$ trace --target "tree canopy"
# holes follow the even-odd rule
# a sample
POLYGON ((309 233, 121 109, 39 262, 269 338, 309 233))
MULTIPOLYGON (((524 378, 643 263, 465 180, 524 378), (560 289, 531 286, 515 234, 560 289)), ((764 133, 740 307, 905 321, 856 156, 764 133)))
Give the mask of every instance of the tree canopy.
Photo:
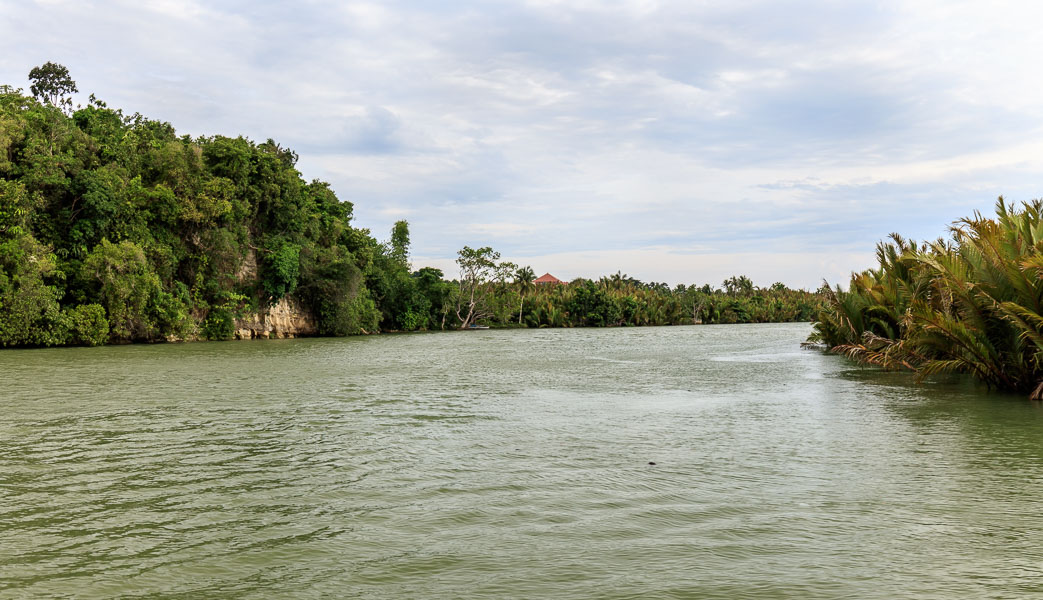
POLYGON ((49 61, 43 65, 33 68, 28 75, 31 82, 30 90, 35 98, 50 105, 64 109, 70 109, 72 104, 71 94, 78 92, 76 84, 72 79, 66 67, 49 61))

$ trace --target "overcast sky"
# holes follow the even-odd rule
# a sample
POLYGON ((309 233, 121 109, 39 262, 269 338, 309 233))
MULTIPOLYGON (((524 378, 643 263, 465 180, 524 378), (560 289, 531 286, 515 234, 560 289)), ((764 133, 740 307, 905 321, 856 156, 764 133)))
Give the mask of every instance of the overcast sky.
POLYGON ((302 176, 329 181, 341 199, 354 202, 356 223, 385 240, 394 220, 407 219, 411 225, 413 266, 440 266, 453 277, 455 252, 464 245, 493 247, 512 260, 565 279, 623 272, 645 281, 718 284, 729 275, 746 274, 759 286, 777 281, 813 289, 824 279, 846 282, 851 271, 871 266, 874 244, 893 230, 918 240, 943 236, 949 223, 978 209, 989 213, 998 195, 1017 201, 1043 196, 1043 79, 1040 75, 1043 15, 1031 2, 677 1, 353 2, 0 0, 0 82, 28 89, 27 71, 49 60, 67 65, 84 98, 91 92, 111 105, 173 123, 180 133, 272 138, 299 153, 302 176))

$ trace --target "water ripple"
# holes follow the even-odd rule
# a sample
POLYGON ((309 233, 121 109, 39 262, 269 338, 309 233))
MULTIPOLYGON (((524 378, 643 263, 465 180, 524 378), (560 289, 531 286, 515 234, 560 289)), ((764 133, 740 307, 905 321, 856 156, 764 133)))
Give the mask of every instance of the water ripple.
POLYGON ((949 382, 916 387, 898 375, 854 370, 836 357, 794 350, 807 325, 578 330, 492 331, 365 338, 0 352, 8 397, 0 428, 0 597, 471 598, 882 598, 1023 597, 1043 590, 1043 518, 1035 508, 1043 488, 1043 416, 1038 406, 949 382))

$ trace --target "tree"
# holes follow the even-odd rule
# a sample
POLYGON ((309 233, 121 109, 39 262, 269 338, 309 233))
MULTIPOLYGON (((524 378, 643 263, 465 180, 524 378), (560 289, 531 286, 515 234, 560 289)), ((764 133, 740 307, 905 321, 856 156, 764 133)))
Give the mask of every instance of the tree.
POLYGON ((287 242, 280 238, 275 238, 270 243, 261 265, 261 285, 269 304, 274 306, 285 296, 294 292, 298 286, 300 275, 300 256, 301 246, 287 242))
POLYGON ((518 323, 522 324, 522 317, 524 306, 525 294, 534 290, 535 286, 534 281, 536 277, 534 272, 529 265, 518 269, 515 274, 515 282, 518 286, 521 298, 518 316, 518 323))
POLYGON ((573 324, 580 326, 603 326, 616 324, 620 319, 620 311, 618 307, 608 296, 604 290, 600 288, 592 281, 584 281, 583 283, 576 285, 573 297, 565 303, 565 308, 573 324))
POLYGON ((408 268, 408 251, 410 240, 408 222, 404 220, 400 220, 395 223, 392 229, 390 243, 390 254, 392 259, 401 265, 408 268))
POLYGON ((723 285, 727 293, 732 296, 737 295, 747 296, 752 295, 754 288, 752 281, 748 277, 744 276, 734 276, 724 281, 723 285))
POLYGON ((55 258, 48 248, 36 241, 31 235, 21 232, 9 237, 0 232, 0 347, 11 346, 47 346, 64 344, 67 340, 67 324, 61 316, 59 303, 61 293, 47 281, 55 272, 55 258))
POLYGON ((98 284, 98 294, 108 315, 111 336, 118 340, 130 340, 151 339, 154 335, 154 324, 148 313, 149 302, 160 290, 160 281, 151 269, 143 249, 129 240, 114 244, 104 239, 83 262, 83 274, 98 284))
POLYGON ((460 328, 464 329, 475 323, 478 319, 487 317, 491 314, 487 304, 487 295, 491 291, 486 284, 496 276, 500 254, 489 247, 474 249, 466 246, 458 252, 457 262, 461 271, 461 276, 459 282, 459 294, 457 299, 456 314, 460 322, 460 328))
POLYGON ((445 330, 445 321, 452 303, 452 298, 454 289, 451 283, 443 280, 443 274, 441 270, 430 267, 424 267, 411 275, 416 282, 416 289, 427 299, 429 308, 428 322, 433 329, 435 323, 440 323, 440 328, 445 330))
POLYGON ((28 75, 31 82, 30 90, 34 97, 41 101, 66 111, 72 108, 71 94, 78 92, 76 84, 71 78, 68 70, 65 66, 49 61, 43 65, 33 68, 28 75))

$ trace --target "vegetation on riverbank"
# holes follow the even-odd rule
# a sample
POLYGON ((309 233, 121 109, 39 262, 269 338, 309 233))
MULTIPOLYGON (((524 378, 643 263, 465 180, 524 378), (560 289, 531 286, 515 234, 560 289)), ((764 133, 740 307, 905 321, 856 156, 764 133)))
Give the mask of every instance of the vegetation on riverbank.
POLYGON ((74 109, 70 94, 79 91, 64 66, 49 63, 31 71, 31 97, 9 86, 0 86, 0 346, 80 345, 173 339, 228 339, 234 335, 237 321, 289 300, 314 317, 318 335, 343 335, 384 330, 450 329, 479 324, 494 326, 602 326, 809 320, 822 298, 777 284, 768 290, 755 289, 746 277, 725 281, 725 290, 641 283, 624 275, 545 288, 533 285, 532 270, 504 262, 490 248, 460 250, 461 279, 447 282, 439 269, 425 268, 410 272, 408 223, 396 223, 387 242, 379 242, 365 229, 352 226, 352 203, 339 200, 326 182, 303 180, 296 168, 297 154, 271 140, 259 144, 240 137, 178 135, 170 124, 111 108, 91 94, 88 105, 74 109))
POLYGON ((408 233, 405 223, 397 224, 389 243, 378 243, 367 230, 351 227, 352 203, 340 201, 325 182, 305 182, 295 168, 296 154, 270 140, 258 144, 243 138, 178 136, 170 124, 112 109, 92 95, 88 105, 73 111, 69 94, 77 88, 63 67, 49 63, 31 73, 33 98, 7 86, 0 87, 0 346, 29 346, 161 340, 171 338, 229 338, 237 316, 262 310, 289 296, 315 316, 319 334, 340 335, 377 329, 385 316, 378 305, 396 292, 401 280, 412 281, 405 258, 408 233))
POLYGON ((822 294, 790 289, 779 282, 768 288, 757 288, 746 276, 730 277, 720 290, 709 285, 695 286, 678 285, 672 288, 664 283, 645 283, 619 272, 597 280, 577 279, 568 284, 533 285, 534 275, 531 269, 499 261, 499 255, 490 248, 472 249, 462 249, 458 261, 465 276, 457 284, 464 293, 457 295, 449 318, 453 326, 467 326, 473 323, 502 327, 517 326, 540 327, 625 326, 783 322, 808 321, 824 306, 822 294))
POLYGON ((1035 200, 1016 207, 998 199, 994 219, 978 214, 958 221, 951 227, 952 239, 919 244, 895 234, 877 246, 878 266, 853 275, 847 292, 838 288, 828 291, 828 305, 818 315, 810 342, 820 343, 859 362, 880 367, 916 371, 921 377, 941 373, 966 373, 992 387, 1028 394, 1035 399, 1043 399, 1043 202, 1035 200))

